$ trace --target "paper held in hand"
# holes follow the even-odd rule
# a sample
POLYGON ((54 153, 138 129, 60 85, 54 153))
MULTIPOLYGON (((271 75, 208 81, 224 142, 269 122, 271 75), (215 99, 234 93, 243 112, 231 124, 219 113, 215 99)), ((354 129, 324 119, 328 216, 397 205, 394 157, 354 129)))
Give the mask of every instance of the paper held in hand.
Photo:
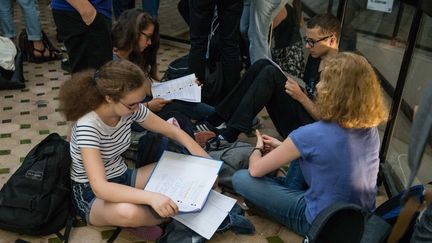
POLYGON ((186 76, 172 80, 164 82, 156 82, 152 84, 152 92, 153 98, 162 98, 168 100, 174 99, 192 102, 201 102, 201 87, 196 82, 196 78, 195 74, 191 74, 186 76))
POLYGON ((222 164, 222 161, 195 156, 176 153, 165 150, 153 171, 144 189, 148 191, 160 193, 169 197, 178 205, 180 212, 199 212, 203 207, 206 201, 210 191, 217 177, 222 164))
POLYGON ((209 240, 213 235, 226 217, 236 202, 236 200, 232 198, 226 196, 216 191, 211 190, 210 194, 204 207, 201 212, 195 213, 180 214, 173 217, 176 220, 180 222, 202 236, 209 240))

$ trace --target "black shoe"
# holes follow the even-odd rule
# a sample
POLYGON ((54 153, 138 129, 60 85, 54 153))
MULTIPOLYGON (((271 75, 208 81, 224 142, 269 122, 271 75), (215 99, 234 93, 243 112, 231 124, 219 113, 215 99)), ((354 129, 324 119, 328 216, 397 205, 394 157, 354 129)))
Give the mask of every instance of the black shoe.
POLYGON ((205 121, 197 121, 194 126, 194 128, 195 132, 210 131, 214 132, 215 134, 219 134, 219 129, 210 124, 209 122, 205 121))
POLYGON ((209 151, 220 150, 228 147, 232 144, 223 138, 225 137, 218 135, 218 136, 213 138, 208 141, 207 141, 206 145, 205 150, 209 152, 209 151))
POLYGON ((253 119, 252 124, 252 130, 259 129, 261 125, 261 121, 257 116, 253 119))
POLYGON ((71 68, 70 63, 68 58, 63 58, 61 61, 61 68, 65 71, 70 73, 71 72, 71 68))

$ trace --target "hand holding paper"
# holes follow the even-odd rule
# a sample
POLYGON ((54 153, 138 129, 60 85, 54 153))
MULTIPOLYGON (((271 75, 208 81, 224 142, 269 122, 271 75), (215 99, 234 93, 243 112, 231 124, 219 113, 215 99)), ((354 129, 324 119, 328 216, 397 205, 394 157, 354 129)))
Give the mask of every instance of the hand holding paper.
POLYGON ((172 152, 165 151, 156 166, 144 189, 148 191, 160 193, 169 197, 177 204, 180 212, 193 212, 200 211, 205 203, 212 186, 216 179, 222 163, 222 161, 213 160, 196 156, 180 154, 172 152))
POLYGON ((160 83, 152 83, 152 93, 154 98, 162 98, 166 100, 174 99, 187 101, 192 102, 201 102, 201 87, 197 84, 195 74, 190 75, 186 76, 176 79, 160 83))

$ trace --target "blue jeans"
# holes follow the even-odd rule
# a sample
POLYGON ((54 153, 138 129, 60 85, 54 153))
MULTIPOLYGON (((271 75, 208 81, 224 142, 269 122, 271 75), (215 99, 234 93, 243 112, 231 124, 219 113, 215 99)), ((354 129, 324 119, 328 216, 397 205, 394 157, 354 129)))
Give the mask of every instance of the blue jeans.
MULTIPOLYGON (((42 39, 42 36, 40 23, 38 5, 36 0, 17 0, 17 2, 20 6, 24 17, 27 35, 29 40, 33 41, 42 39)), ((5 37, 11 38, 16 37, 17 34, 13 19, 13 7, 12 0, 0 0, 0 33, 5 37)))
POLYGON ((261 178, 252 177, 247 170, 238 170, 233 176, 232 181, 234 190, 255 206, 260 211, 293 230, 297 233, 305 236, 310 227, 305 215, 306 205, 304 194, 307 188, 307 185, 304 180, 298 161, 293 161, 290 166, 286 178, 274 177, 270 177, 266 176, 261 178))
MULTIPOLYGON (((89 183, 80 183, 72 181, 72 201, 74 209, 78 216, 79 216, 87 222, 89 222, 89 216, 92 205, 95 201, 96 197, 89 183)), ((127 171, 121 175, 117 177, 107 180, 110 182, 114 182, 120 184, 127 185, 133 187, 135 187, 137 173, 137 169, 127 169, 127 171)))
POLYGON ((173 111, 179 112, 194 120, 204 120, 209 116, 213 114, 215 110, 214 107, 211 106, 205 103, 199 102, 197 103, 193 102, 189 102, 178 100, 174 100, 173 102, 166 105, 163 108, 160 112, 164 112, 173 111))
POLYGON ((251 64, 258 60, 266 57, 271 59, 271 55, 270 48, 268 42, 268 35, 270 26, 272 21, 277 14, 281 7, 287 3, 287 0, 251 0, 250 7, 250 18, 249 22, 248 35, 250 43, 249 47, 251 62, 251 64))

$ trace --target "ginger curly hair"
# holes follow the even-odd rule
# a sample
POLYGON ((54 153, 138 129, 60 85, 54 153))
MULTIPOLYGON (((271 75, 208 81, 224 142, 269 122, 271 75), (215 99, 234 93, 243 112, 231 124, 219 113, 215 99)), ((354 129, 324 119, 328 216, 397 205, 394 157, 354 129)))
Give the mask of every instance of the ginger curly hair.
POLYGON ((373 69, 367 60, 362 56, 352 53, 345 52, 337 54, 324 60, 324 67, 321 73, 320 80, 317 86, 317 99, 316 103, 318 111, 322 120, 336 122, 345 128, 369 128, 374 127, 387 120, 388 116, 388 110, 384 100, 380 84, 373 69))

